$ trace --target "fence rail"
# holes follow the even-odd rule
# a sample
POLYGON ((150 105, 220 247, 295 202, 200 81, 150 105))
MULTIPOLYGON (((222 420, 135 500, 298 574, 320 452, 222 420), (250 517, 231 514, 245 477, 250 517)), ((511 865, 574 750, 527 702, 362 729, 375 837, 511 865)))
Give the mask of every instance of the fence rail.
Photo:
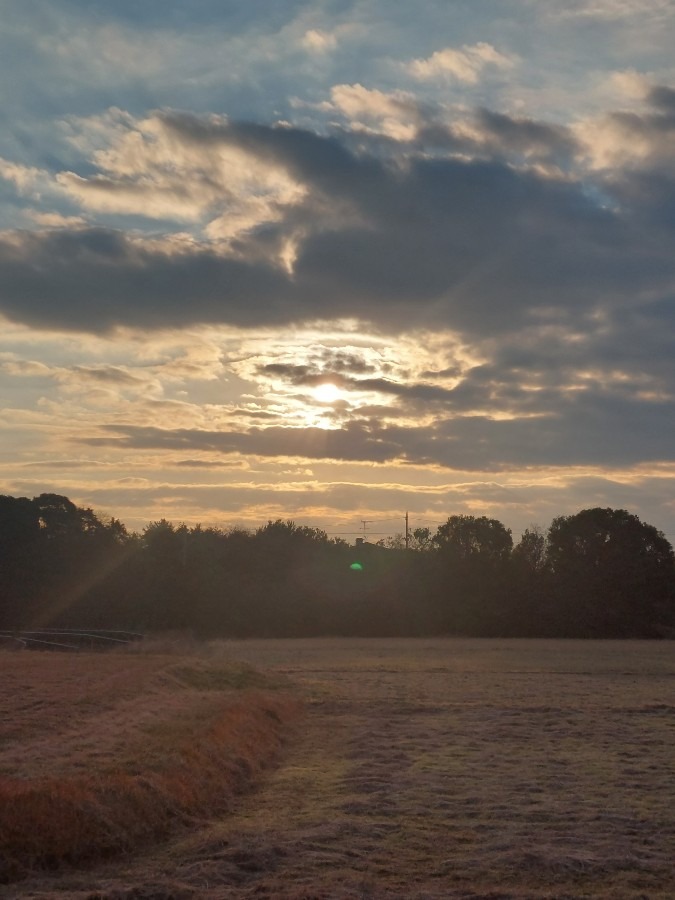
POLYGON ((0 646, 7 645, 17 648, 71 651, 79 651, 85 649, 101 649, 130 644, 144 639, 144 634, 136 632, 123 630, 97 629, 36 629, 32 630, 14 629, 1 629, 0 634, 0 646))

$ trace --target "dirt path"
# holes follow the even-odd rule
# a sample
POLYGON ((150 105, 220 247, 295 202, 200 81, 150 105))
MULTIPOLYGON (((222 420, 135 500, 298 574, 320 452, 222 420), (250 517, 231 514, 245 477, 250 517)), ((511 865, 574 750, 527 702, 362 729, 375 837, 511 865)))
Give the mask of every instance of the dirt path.
POLYGON ((17 897, 60 897, 117 900, 136 898, 392 898, 672 898, 675 894, 675 645, 452 641, 249 642, 229 648, 238 658, 289 675, 307 696, 308 713, 281 766, 229 816, 142 857, 92 872, 63 875, 51 885, 25 885, 17 897))

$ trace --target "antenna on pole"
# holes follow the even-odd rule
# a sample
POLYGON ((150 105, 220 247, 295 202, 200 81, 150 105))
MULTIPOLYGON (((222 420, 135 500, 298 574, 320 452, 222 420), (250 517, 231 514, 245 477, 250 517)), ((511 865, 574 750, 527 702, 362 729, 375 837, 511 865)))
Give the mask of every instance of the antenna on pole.
POLYGON ((367 520, 363 519, 365 520, 361 520, 364 539, 365 539, 367 531, 367 525, 371 523, 374 520, 367 520))
POLYGON ((405 547, 407 551, 409 548, 409 514, 406 510, 405 517, 405 547))

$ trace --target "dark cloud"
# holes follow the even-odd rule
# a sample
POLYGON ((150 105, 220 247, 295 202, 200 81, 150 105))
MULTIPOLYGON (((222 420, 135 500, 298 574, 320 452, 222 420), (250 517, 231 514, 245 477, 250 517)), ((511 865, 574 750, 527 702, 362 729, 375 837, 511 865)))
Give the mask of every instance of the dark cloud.
POLYGON ((607 170, 601 182, 603 190, 620 205, 624 215, 630 215, 635 223, 652 241, 671 240, 675 224, 675 168, 674 159, 675 137, 675 89, 657 84, 648 91, 647 101, 651 108, 645 111, 617 112, 607 116, 604 126, 609 134, 613 152, 620 158, 625 155, 623 163, 607 170))
MULTIPOLYGON (((352 421, 341 429, 270 427, 234 432, 109 425, 110 437, 84 438, 82 444, 140 450, 208 451, 217 453, 383 463, 395 461, 434 465, 470 471, 499 471, 515 466, 576 466, 587 465, 622 466, 669 459, 672 452, 672 425, 675 409, 673 400, 635 398, 592 386, 581 392, 548 392, 538 396, 530 410, 521 402, 518 417, 497 419, 485 414, 438 416, 430 426, 384 424, 379 417, 352 421)), ((458 393, 457 406, 486 401, 480 385, 473 384, 458 393)), ((504 408, 514 404, 514 397, 498 393, 495 399, 504 408)))
POLYGON ((445 388, 441 386, 425 383, 417 383, 413 382, 401 383, 382 378, 365 378, 363 379, 352 379, 349 384, 350 389, 375 392, 394 396, 406 400, 414 400, 427 402, 440 401, 453 401, 454 389, 445 388))
POLYGON ((530 118, 512 116, 481 107, 468 120, 469 128, 448 123, 432 112, 419 127, 416 138, 416 145, 423 149, 434 148, 456 153, 469 154, 480 158, 499 159, 511 162, 537 161, 555 164, 568 169, 582 148, 568 127, 534 120, 530 118))
POLYGON ((566 164, 579 152, 580 146, 569 129, 563 126, 540 122, 529 118, 518 118, 486 109, 480 109, 476 115, 476 121, 484 138, 494 153, 504 155, 511 153, 529 158, 550 160, 566 164))
POLYGON ((166 252, 117 232, 97 228, 24 233, 0 240, 0 270, 2 277, 0 308, 11 319, 33 325, 68 329, 76 331, 104 332, 122 324, 157 329, 195 322, 231 322, 242 325, 289 320, 288 309, 275 313, 274 308, 289 291, 289 280, 275 268, 221 256, 208 246, 184 252, 166 252))
POLYGON ((664 113, 670 116, 675 116, 675 90, 669 87, 657 85, 651 88, 648 93, 648 100, 652 105, 660 110, 664 113))
POLYGON ((229 412, 228 414, 231 419, 252 420, 278 420, 278 415, 274 413, 265 410, 251 409, 236 409, 229 412))
MULTIPOLYGON (((632 171, 607 179, 607 192, 618 200, 622 207, 631 209, 636 222, 639 222, 652 233, 670 232, 671 239, 675 226, 675 172, 647 171, 632 171)), ((673 131, 673 143, 675 143, 675 125, 673 131)))
POLYGON ((323 377, 315 373, 311 373, 310 367, 306 365, 300 365, 274 363, 258 366, 259 373, 283 378, 293 384, 302 384, 307 377, 310 377, 310 372, 312 378, 323 377))
POLYGON ((605 467, 631 465, 641 462, 669 459, 672 451, 672 419, 674 410, 672 402, 627 401, 605 396, 601 392, 578 401, 558 402, 547 415, 501 419, 478 415, 439 420, 430 428, 404 429, 393 427, 386 430, 387 438, 401 444, 408 460, 474 471, 501 471, 510 467, 565 466, 597 465, 605 467), (631 429, 626 429, 626 422, 631 422, 631 429))
MULTIPOLYGON (((606 185, 597 193, 581 182, 543 177, 532 171, 518 170, 499 160, 470 162, 453 158, 401 158, 396 164, 350 150, 338 140, 295 128, 224 122, 186 115, 166 114, 161 121, 183 148, 234 146, 270 165, 280 167, 307 190, 305 201, 280 211, 281 221, 257 228, 227 252, 210 243, 179 246, 99 228, 5 234, 0 239, 0 309, 12 319, 37 325, 101 332, 119 325, 159 328, 198 323, 224 323, 242 326, 277 325, 320 319, 356 317, 387 330, 448 327, 478 335, 516 330, 540 315, 578 316, 633 303, 643 292, 669 294, 675 282, 675 261, 666 235, 642 228, 646 213, 632 219, 627 180, 623 180, 625 202, 618 212, 605 207, 606 185), (271 254, 288 237, 295 241, 297 254, 292 275, 271 254)), ((485 126, 513 143, 537 143, 554 151, 569 145, 569 139, 553 127, 482 113, 485 126)), ((641 208, 651 203, 643 188, 640 195, 641 208)), ((334 363, 350 372, 348 360, 334 363)))
MULTIPOLYGON (((324 347, 321 352, 311 355, 311 364, 271 363, 259 366, 257 370, 260 374, 281 378, 294 385, 306 385, 315 386, 329 381, 346 388, 358 387, 359 379, 354 377, 377 372, 378 368, 358 355, 324 347)), ((381 368, 386 369, 386 363, 381 368)))
POLYGON ((83 443, 95 446, 113 446, 138 449, 203 450, 228 454, 237 453, 276 457, 302 457, 310 459, 336 459, 350 461, 366 460, 380 462, 392 460, 401 454, 401 446, 386 438, 383 430, 376 426, 369 428, 361 422, 353 422, 339 430, 316 428, 287 428, 283 427, 253 428, 246 432, 207 431, 191 429, 166 430, 153 427, 129 426, 110 426, 111 438, 83 438, 83 443))
MULTIPOLYGON (((379 369, 357 354, 328 348, 324 348, 318 357, 317 364, 322 366, 330 371, 341 374, 361 375, 375 372, 379 369)), ((380 369, 386 368, 387 363, 380 365, 380 369)))
POLYGON ((258 368, 261 373, 282 377, 293 385, 313 387, 330 382, 344 390, 374 392, 393 396, 404 399, 414 399, 424 401, 432 401, 451 400, 454 390, 431 384, 410 382, 403 383, 383 378, 361 378, 346 376, 336 370, 328 368, 320 372, 313 371, 307 366, 287 364, 268 364, 258 368))
POLYGON ((162 113, 160 118, 168 133, 185 144, 200 148, 224 145, 236 147, 271 165, 281 165, 295 178, 335 200, 339 198, 339 191, 347 189, 348 196, 367 198, 381 191, 387 179, 387 169, 379 159, 366 155, 360 156, 353 152, 336 137, 320 135, 307 130, 286 126, 273 127, 249 122, 232 122, 219 119, 214 120, 185 113, 162 113))

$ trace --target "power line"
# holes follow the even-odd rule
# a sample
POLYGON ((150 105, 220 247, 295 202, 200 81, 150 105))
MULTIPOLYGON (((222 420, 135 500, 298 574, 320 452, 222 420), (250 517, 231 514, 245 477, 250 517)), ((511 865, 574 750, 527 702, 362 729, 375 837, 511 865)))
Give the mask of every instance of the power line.
MULTIPOLYGON (((364 532, 363 529, 359 531, 343 531, 339 532, 335 531, 326 531, 325 533, 329 535, 359 535, 363 536, 364 532)), ((366 533, 369 535, 389 535, 393 533, 390 531, 372 531, 370 530, 366 533)))

